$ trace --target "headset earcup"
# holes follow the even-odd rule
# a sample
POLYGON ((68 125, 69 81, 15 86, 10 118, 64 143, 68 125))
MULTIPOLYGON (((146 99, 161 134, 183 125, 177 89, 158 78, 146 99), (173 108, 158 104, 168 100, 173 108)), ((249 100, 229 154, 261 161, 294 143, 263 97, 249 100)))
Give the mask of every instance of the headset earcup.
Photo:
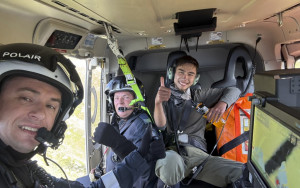
POLYGON ((193 83, 193 85, 196 85, 198 82, 200 78, 200 74, 197 74, 193 83))
POLYGON ((167 70, 167 75, 169 80, 173 80, 174 76, 173 73, 173 67, 169 67, 168 72, 167 70))

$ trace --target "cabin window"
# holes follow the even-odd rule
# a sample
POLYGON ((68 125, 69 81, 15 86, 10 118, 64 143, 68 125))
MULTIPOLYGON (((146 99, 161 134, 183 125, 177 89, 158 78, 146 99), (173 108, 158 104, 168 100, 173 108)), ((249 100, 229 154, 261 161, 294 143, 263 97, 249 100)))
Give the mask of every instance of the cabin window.
POLYGON ((296 60, 295 64, 295 68, 300 68, 300 58, 296 60))
MULTIPOLYGON (((66 122, 68 127, 65 133, 65 137, 62 145, 56 150, 49 148, 47 150, 47 157, 59 164, 65 172, 69 180, 75 180, 79 177, 85 176, 86 174, 85 137, 85 131, 84 108, 84 99, 82 102, 76 109, 72 115, 66 122)), ((63 173, 55 164, 48 160, 49 166, 46 165, 42 157, 37 154, 32 160, 37 160, 39 165, 43 167, 47 172, 56 177, 60 177, 65 178, 63 173)), ((76 58, 67 57, 74 63, 82 81, 83 85, 85 82, 86 64, 86 60, 80 60, 76 58)))
POLYGON ((285 69, 286 65, 286 64, 283 60, 281 63, 281 69, 285 69))

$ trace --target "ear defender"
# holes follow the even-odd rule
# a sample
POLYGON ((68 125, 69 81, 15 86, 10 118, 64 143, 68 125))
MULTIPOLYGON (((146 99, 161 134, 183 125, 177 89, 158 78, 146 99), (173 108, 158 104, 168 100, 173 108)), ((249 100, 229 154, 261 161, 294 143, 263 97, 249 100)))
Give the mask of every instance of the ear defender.
POLYGON ((200 78, 200 74, 197 74, 193 83, 193 85, 196 85, 198 82, 200 78))
POLYGON ((167 72, 168 79, 173 81, 174 75, 173 71, 173 67, 169 67, 168 71, 167 72))

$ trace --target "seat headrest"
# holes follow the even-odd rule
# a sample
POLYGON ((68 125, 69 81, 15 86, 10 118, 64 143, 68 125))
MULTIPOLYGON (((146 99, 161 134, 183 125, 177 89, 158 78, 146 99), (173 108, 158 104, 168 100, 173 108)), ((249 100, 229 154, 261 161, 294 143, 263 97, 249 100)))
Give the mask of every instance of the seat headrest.
POLYGON ((168 56, 167 63, 167 69, 165 83, 165 84, 168 88, 170 84, 173 83, 173 78, 170 79, 170 74, 173 74, 174 77, 175 71, 175 63, 178 58, 182 57, 187 55, 185 51, 172 51, 174 52, 170 52, 168 56))
POLYGON ((211 88, 213 88, 236 87, 240 89, 243 95, 246 93, 249 88, 247 87, 251 81, 252 77, 252 70, 253 66, 252 61, 250 55, 248 51, 245 47, 239 46, 236 47, 232 49, 231 49, 227 59, 225 70, 224 77, 223 79, 212 84, 211 88), (239 77, 235 77, 236 65, 239 60, 243 63, 242 67, 244 75, 243 77, 237 76, 239 77))
POLYGON ((187 55, 185 51, 173 51, 175 52, 170 52, 168 56, 167 63, 167 68, 171 67, 171 66, 173 67, 177 59, 179 58, 187 55))

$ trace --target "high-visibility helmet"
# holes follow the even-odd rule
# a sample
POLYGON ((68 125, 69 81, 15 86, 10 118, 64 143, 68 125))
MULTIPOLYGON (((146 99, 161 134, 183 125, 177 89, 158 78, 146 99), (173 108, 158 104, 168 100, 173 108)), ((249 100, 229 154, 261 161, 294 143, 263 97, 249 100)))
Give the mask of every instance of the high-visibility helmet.
POLYGON ((0 84, 2 84, 2 80, 10 76, 23 76, 39 80, 47 83, 59 89, 62 95, 62 101, 61 108, 56 118, 55 122, 51 131, 58 140, 51 148, 57 148, 62 142, 66 128, 65 120, 67 120, 74 110, 81 102, 83 98, 83 87, 79 76, 72 62, 61 54, 47 47, 33 44, 17 43, 0 46, 0 84))

